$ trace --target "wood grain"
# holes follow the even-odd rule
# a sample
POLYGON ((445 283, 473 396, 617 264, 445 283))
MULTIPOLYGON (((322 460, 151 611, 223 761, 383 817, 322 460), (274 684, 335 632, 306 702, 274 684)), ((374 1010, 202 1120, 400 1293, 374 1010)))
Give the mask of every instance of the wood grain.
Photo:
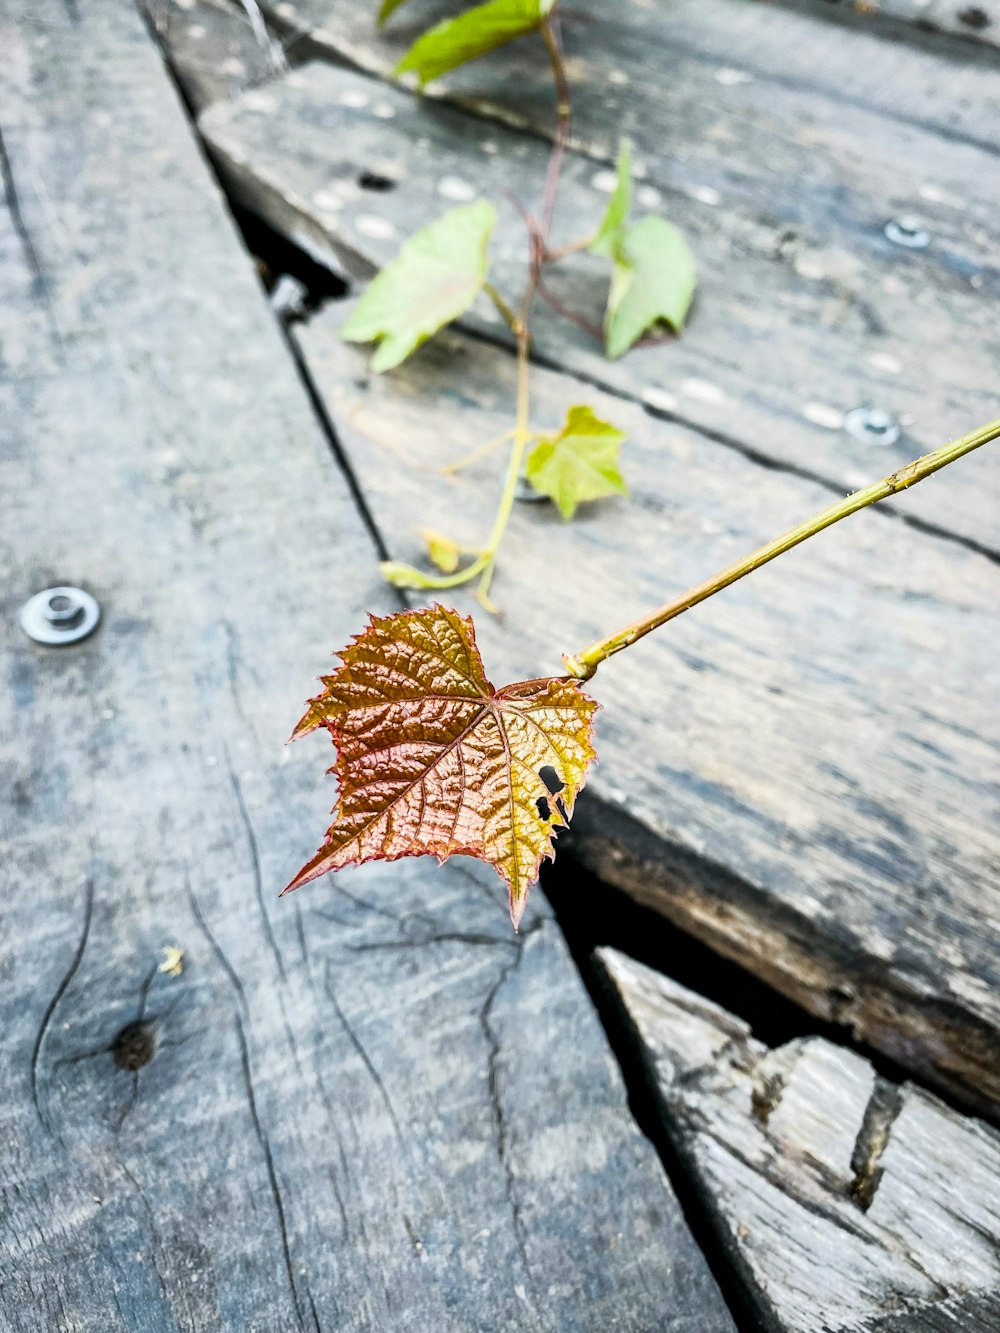
POLYGON ((860 1056, 821 1039, 809 1037, 772 1050, 753 1038, 747 1024, 667 978, 609 949, 597 954, 634 1034, 655 1093, 664 1125, 693 1173, 735 1271, 742 1275, 764 1328, 785 1333, 991 1333, 1000 1317, 1000 1136, 979 1122, 963 1117, 921 1089, 884 1080, 860 1056))
POLYGON ((323 745, 282 746, 314 677, 371 608, 391 608, 367 534, 148 34, 134 11, 108 0, 71 8, 43 0, 0 21, 0 114, 6 158, 1 257, 19 321, 4 309, 0 412, 4 456, 0 680, 1 977, 0 1322, 13 1333, 173 1333, 177 1330, 436 1330, 733 1329, 652 1150, 633 1125, 603 1033, 545 903, 537 894, 521 937, 511 937, 502 888, 491 872, 413 862, 354 875, 279 903, 276 892, 318 842, 332 797, 323 745), (101 630, 76 648, 42 649, 21 634, 16 611, 29 594, 63 580, 88 587, 104 604, 101 630), (158 970, 167 945, 183 951, 180 976, 158 970))
MULTIPOLYGON (((995 319, 1000 173, 994 158, 981 150, 872 116, 839 114, 818 138, 771 111, 770 134, 757 134, 746 109, 728 106, 729 89, 713 83, 716 135, 695 125, 658 129, 672 156, 647 156, 648 178, 637 190, 638 212, 654 207, 684 227, 698 258, 701 287, 682 339, 609 362, 595 338, 537 302, 533 323, 536 356, 705 432, 846 491, 860 486, 1000 413, 994 370, 1000 350, 995 319), (904 252, 884 238, 883 222, 908 206, 928 180, 941 195, 925 217, 936 241, 928 251, 904 252), (846 412, 875 404, 903 423, 895 444, 855 440, 843 426, 846 412), (969 213, 946 201, 960 195, 969 200, 969 213), (968 197, 968 181, 978 181, 979 203, 968 197)), ((202 117, 201 127, 235 197, 340 272, 362 277, 392 257, 405 237, 461 199, 484 197, 499 204, 500 219, 492 245, 494 281, 515 302, 524 279, 526 238, 508 194, 512 181, 529 206, 540 196, 548 152, 541 140, 317 63, 202 117)), ((1000 456, 992 457, 984 490, 972 493, 960 474, 945 473, 906 504, 908 514, 992 552, 1000 552, 1000 456)), ((562 241, 597 224, 611 174, 583 155, 571 155, 564 172, 556 240, 562 241)), ((600 327, 608 280, 606 261, 579 255, 547 279, 558 300, 600 327)), ((465 323, 498 340, 508 333, 486 302, 465 323)))
MULTIPOLYGON (((942 38, 898 41, 905 28, 860 20, 845 24, 828 3, 778 4, 747 0, 672 0, 625 0, 613 5, 570 0, 562 5, 562 25, 573 84, 577 140, 602 158, 613 152, 619 123, 653 160, 678 153, 689 139, 703 140, 724 106, 744 119, 742 134, 753 159, 800 128, 827 126, 873 111, 887 134, 891 123, 932 130, 954 141, 980 143, 995 152, 1000 98, 997 52, 985 46, 942 38)), ((374 24, 376 5, 345 0, 261 0, 273 22, 295 40, 299 49, 385 76, 414 39, 442 17, 463 7, 461 0, 409 0, 380 32, 374 24)), ((550 134, 553 114, 548 58, 541 42, 524 39, 431 83, 430 95, 460 101, 492 117, 550 134)))
MULTIPOLYGON (((645 640, 603 667, 592 685, 607 710, 598 718, 599 765, 575 814, 572 846, 588 865, 797 999, 957 1093, 998 1111, 1000 810, 997 762, 998 569, 994 561, 916 530, 887 511, 860 514, 645 640)), ((596 503, 569 525, 548 505, 518 505, 492 591, 505 617, 478 616, 487 669, 496 684, 558 671, 560 650, 577 651, 828 504, 826 489, 649 415, 567 375, 539 369, 532 376, 531 420, 540 431, 558 426, 570 404, 584 402, 628 434, 621 461, 633 498, 596 503)), ((469 548, 485 539, 498 493, 502 456, 495 455, 448 479, 436 472, 509 426, 515 395, 513 360, 505 351, 456 333, 438 338, 388 377, 369 375, 364 350, 338 342, 345 304, 333 305, 295 333, 391 556, 420 562, 418 527, 437 528, 469 548)), ((993 475, 981 453, 956 466, 971 494, 993 475)), ((476 603, 460 591, 447 596, 463 609, 476 603)))
MULTIPOLYGON (((918 31, 936 35, 941 33, 994 46, 1000 43, 1000 5, 994 0, 968 5, 947 0, 831 0, 805 0, 805 6, 818 13, 834 10, 840 18, 845 17, 861 24, 877 19, 908 25, 918 31)), ((789 0, 794 7, 801 0, 789 0)))

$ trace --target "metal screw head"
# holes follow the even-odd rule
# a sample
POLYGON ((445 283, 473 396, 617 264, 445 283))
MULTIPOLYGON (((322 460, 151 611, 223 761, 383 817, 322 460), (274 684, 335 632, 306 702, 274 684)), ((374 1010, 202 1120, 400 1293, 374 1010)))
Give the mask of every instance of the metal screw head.
POLYGON ((912 249, 924 249, 930 244, 930 234, 924 227, 918 217, 908 215, 897 219, 892 219, 885 224, 884 233, 887 239, 896 245, 912 249))
POLYGON ((282 321, 287 323, 304 317, 308 303, 308 292, 304 284, 294 277, 286 273, 282 273, 278 277, 270 294, 271 307, 282 321))
POLYGON ((99 603, 89 593, 71 586, 58 586, 40 592, 29 599, 21 608, 20 623, 25 633, 36 642, 51 646, 68 645, 79 641, 90 635, 99 624, 101 612, 99 603))
POLYGON ((852 437, 866 443, 875 443, 885 445, 892 445, 900 438, 900 425, 893 415, 883 409, 875 407, 858 407, 848 412, 844 419, 845 428, 852 437))

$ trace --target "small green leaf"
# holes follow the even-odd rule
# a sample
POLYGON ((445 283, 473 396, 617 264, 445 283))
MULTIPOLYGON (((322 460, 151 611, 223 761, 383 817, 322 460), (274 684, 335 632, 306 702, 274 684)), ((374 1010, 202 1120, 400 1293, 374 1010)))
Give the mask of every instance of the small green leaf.
POLYGON ((554 0, 490 0, 452 19, 439 22, 415 42, 393 72, 397 75, 414 70, 423 85, 454 69, 538 28, 553 6, 554 0))
POLYGON ((613 258, 619 246, 630 208, 632 187, 631 176, 631 145, 627 139, 621 139, 617 163, 617 180, 599 228, 589 248, 592 253, 613 258))
POLYGON ((434 530, 428 529, 420 529, 419 534, 426 543, 429 557, 433 564, 444 573, 453 573, 459 566, 461 551, 459 547, 453 540, 434 530))
POLYGON ((526 475, 533 489, 555 501, 564 519, 571 519, 579 503, 616 494, 627 495, 628 491, 618 467, 618 457, 625 435, 610 424, 597 418, 588 406, 579 405, 569 408, 565 425, 557 436, 540 438, 527 458, 526 475))
POLYGON ((676 226, 656 216, 648 216, 629 226, 622 235, 616 252, 605 323, 606 351, 611 359, 619 357, 653 326, 662 323, 677 333, 681 331, 693 297, 696 283, 695 260, 683 235, 676 226))
POLYGON ((402 247, 397 257, 376 275, 341 330, 342 339, 351 342, 377 341, 380 345, 371 362, 372 371, 379 372, 395 367, 436 331, 465 312, 485 283, 488 270, 487 244, 496 220, 496 210, 489 202, 479 201, 452 210, 410 238, 402 247))

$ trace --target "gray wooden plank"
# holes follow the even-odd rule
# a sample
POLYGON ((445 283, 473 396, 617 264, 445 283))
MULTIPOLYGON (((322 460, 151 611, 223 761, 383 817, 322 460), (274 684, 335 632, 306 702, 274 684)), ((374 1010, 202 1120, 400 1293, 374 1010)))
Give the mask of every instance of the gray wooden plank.
MULTIPOLYGON (((819 22, 816 6, 788 6, 745 0, 673 0, 669 5, 630 0, 610 5, 570 0, 562 5, 562 24, 573 83, 577 142, 599 158, 613 153, 619 125, 636 139, 642 155, 655 159, 690 142, 712 141, 721 107, 743 122, 742 134, 714 145, 740 175, 739 146, 751 159, 769 156, 764 147, 804 139, 836 142, 838 123, 860 117, 891 134, 890 124, 931 130, 952 141, 978 143, 996 152, 1000 106, 997 51, 966 42, 903 43, 886 39, 883 26, 819 22)), ((266 13, 306 49, 380 75, 388 74, 411 42, 434 21, 463 6, 462 0, 408 0, 381 32, 373 24, 377 5, 346 0, 262 0, 266 13)), ((506 122, 552 132, 552 85, 543 44, 523 40, 446 76, 429 86, 430 95, 458 100, 506 122)), ((774 179, 782 180, 781 166, 775 161, 774 179)))
MULTIPOLYGON (((922 534, 889 513, 875 511, 841 526, 648 638, 604 667, 591 685, 607 710, 598 717, 600 763, 574 818, 572 845, 585 863, 823 1016, 842 1021, 867 1040, 960 1094, 998 1109, 1000 787, 997 783, 998 565, 950 541, 922 534)), ((539 369, 532 376, 532 421, 541 431, 559 424, 571 403, 586 402, 629 435, 621 460, 633 497, 592 506, 568 525, 547 505, 518 505, 492 590, 505 619, 479 615, 479 634, 499 679, 528 678, 558 670, 560 650, 576 651, 829 503, 829 492, 812 482, 761 465, 680 425, 664 423, 567 375, 539 369)), ((431 343, 389 376, 368 375, 364 350, 338 341, 339 302, 295 333, 392 557, 420 561, 419 526, 436 528, 473 548, 488 532, 500 482, 497 455, 445 480, 435 470, 500 433, 509 423, 515 392, 513 357, 456 332, 431 343)), ((970 493, 987 483, 987 459, 977 455, 956 467, 970 493)), ((462 591, 447 594, 459 607, 477 608, 462 591)))
POLYGON ((189 105, 197 112, 216 101, 227 99, 261 84, 288 69, 282 40, 270 30, 255 0, 247 0, 244 7, 235 0, 141 0, 141 7, 158 38, 170 52, 172 64, 189 105))
MULTIPOLYGON (((638 190, 639 210, 655 205, 686 229, 698 258, 702 286, 682 339, 609 362, 593 338, 537 302, 533 324, 537 356, 767 457, 851 490, 1000 412, 994 369, 1000 350, 994 313, 1000 167, 982 151, 907 130, 904 144, 887 122, 839 125, 829 146, 799 141, 791 158, 764 141, 749 147, 741 119, 716 101, 717 137, 672 139, 676 156, 649 160, 649 181, 638 190), (926 252, 902 252, 883 236, 880 224, 931 179, 943 193, 929 220, 938 242, 926 252), (855 440, 843 426, 845 413, 865 403, 881 406, 904 423, 895 445, 855 440), (741 162, 735 190, 718 188, 717 154, 734 138, 741 162), (944 200, 966 189, 971 178, 982 183, 976 224, 944 200)), ((511 297, 521 289, 525 263, 524 229, 506 196, 514 174, 519 195, 529 203, 539 196, 548 152, 541 141, 318 62, 203 117, 200 125, 236 196, 340 271, 364 273, 393 256, 404 237, 461 197, 480 196, 498 202, 501 217, 492 245, 495 281, 511 297), (365 190, 366 171, 394 188, 365 190)), ((943 474, 907 503, 907 513, 992 551, 1000 552, 1000 457, 993 457, 981 493, 971 493, 960 475, 943 474)), ((557 239, 575 234, 600 217, 609 172, 574 154, 566 164, 557 239)), ((599 324, 606 292, 606 264, 580 255, 552 273, 551 286, 563 301, 599 324)), ((466 323, 502 340, 508 333, 485 301, 466 323)))
MULTIPOLYGON (((43 0, 30 11, 7 7, 0 23, 0 123, 20 206, 19 232, 44 280, 59 356, 32 364, 7 344, 0 382, 3 480, 0 742, 2 848, 0 1042, 0 1288, 8 1330, 396 1330, 733 1328, 652 1150, 633 1125, 616 1065, 548 908, 537 894, 526 931, 512 938, 500 883, 490 870, 415 862, 358 873, 279 903, 276 892, 316 844, 332 797, 321 746, 282 747, 311 679, 362 620, 362 607, 390 608, 371 546, 151 40, 134 10, 106 0, 71 9, 43 0), (88 586, 104 603, 102 629, 76 648, 42 649, 21 634, 16 613, 26 595, 63 579, 88 586), (180 976, 157 970, 165 946, 184 951, 180 976), (146 1063, 132 1070, 119 1037, 126 1032, 146 1063)), ((33 337, 42 287, 13 292, 33 337)))
MULTIPOLYGON (((993 0, 978 4, 955 3, 951 0, 817 0, 806 0, 806 4, 821 13, 832 9, 840 14, 848 13, 862 22, 875 17, 903 23, 922 31, 945 34, 995 46, 1000 43, 1000 4, 993 0)), ((790 0, 793 5, 801 4, 801 0, 790 0)))
POLYGON ((792 1333, 992 1333, 1000 1316, 1000 1135, 976 1120, 961 1116, 918 1087, 888 1083, 859 1055, 815 1037, 769 1050, 733 1015, 619 953, 607 949, 597 955, 628 1019, 656 1094, 663 1125, 683 1155, 736 1270, 743 1276, 765 1329, 792 1333))

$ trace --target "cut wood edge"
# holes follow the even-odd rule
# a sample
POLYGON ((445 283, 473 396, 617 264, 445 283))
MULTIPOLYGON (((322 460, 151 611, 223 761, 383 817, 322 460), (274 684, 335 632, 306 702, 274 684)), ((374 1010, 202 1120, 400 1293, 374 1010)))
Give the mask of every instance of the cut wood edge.
POLYGON ((1000 1135, 980 1122, 958 1114, 923 1089, 882 1079, 862 1056, 816 1036, 771 1049, 753 1038, 748 1025, 719 1006, 614 950, 601 949, 596 957, 636 1038, 665 1129, 678 1151, 765 1326, 786 1333, 922 1333, 995 1329, 1000 1307, 1000 1135))
POLYGON ((995 1119, 1000 1111, 1000 1068, 996 1056, 996 1031, 965 1007, 948 1013, 948 1000, 874 960, 845 926, 840 953, 832 949, 829 936, 815 937, 812 923, 760 895, 724 868, 694 861, 689 854, 668 847, 621 814, 602 805, 598 830, 583 807, 577 816, 572 835, 572 853, 596 877, 653 910, 825 1022, 843 1025, 855 1040, 867 1044, 978 1112, 995 1119))

